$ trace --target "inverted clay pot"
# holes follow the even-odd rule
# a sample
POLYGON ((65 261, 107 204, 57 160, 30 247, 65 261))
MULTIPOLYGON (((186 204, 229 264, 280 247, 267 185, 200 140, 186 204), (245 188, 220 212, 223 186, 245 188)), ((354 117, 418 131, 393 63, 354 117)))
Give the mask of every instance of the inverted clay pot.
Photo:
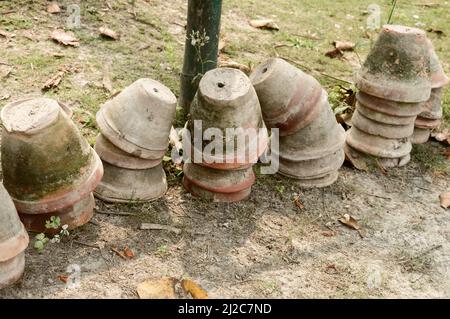
POLYGON ((61 226, 67 225, 70 230, 84 225, 90 221, 94 214, 95 202, 94 196, 91 192, 87 197, 82 199, 78 202, 66 208, 47 214, 19 214, 20 218, 27 230, 38 233, 58 233, 61 229, 48 229, 45 227, 46 221, 50 220, 52 216, 59 217, 61 221, 61 226))
POLYGON ((389 100, 409 103, 413 103, 425 101, 429 99, 431 87, 430 70, 430 51, 428 45, 425 31, 415 28, 396 25, 384 25, 378 39, 369 53, 365 62, 356 77, 356 84, 359 89, 364 92, 371 95, 389 100))
POLYGON ((427 41, 430 51, 430 68, 431 82, 431 86, 433 89, 436 88, 441 88, 449 84, 450 83, 450 79, 445 73, 440 62, 436 52, 432 43, 428 38, 427 41))
POLYGON ((356 103, 356 108, 361 115, 374 121, 394 125, 408 125, 416 120, 416 116, 403 116, 405 117, 394 116, 379 112, 365 106, 358 101, 356 103))
MULTIPOLYGON (((183 142, 192 144, 185 144, 185 150, 194 147, 203 154, 204 159, 202 165, 219 169, 225 169, 246 167, 255 162, 266 149, 268 142, 268 133, 264 124, 257 95, 247 76, 239 70, 228 68, 219 68, 207 72, 201 79, 198 90, 190 109, 190 119, 187 124, 183 142), (239 138, 242 134, 235 136, 227 136, 227 130, 232 129, 253 130, 255 136, 244 140, 243 154, 237 154, 237 148, 239 144, 239 138), (196 139, 196 130, 202 136, 209 132, 214 132, 211 138, 224 141, 220 148, 213 153, 201 152, 212 142, 205 138, 201 139, 198 146, 196 139), (234 148, 227 149, 226 142, 234 142, 234 148), (200 123, 201 127, 194 128, 200 123), (225 158, 231 159, 226 163, 225 158)), ((193 157, 194 152, 190 152, 193 157)))
POLYGON ((29 242, 29 238, 27 233, 19 218, 13 202, 3 185, 0 182, 0 289, 1 289, 19 280, 23 273, 25 264, 24 251, 27 247, 29 242))
POLYGON ((346 143, 351 147, 363 153, 382 158, 401 158, 406 156, 411 153, 412 146, 410 138, 396 139, 389 139, 378 136, 375 136, 364 132, 353 126, 347 133, 346 143))
MULTIPOLYGON (((361 91, 357 93, 356 97, 358 104, 362 105, 366 108, 371 110, 393 118, 409 118, 414 117, 421 113, 424 109, 425 102, 415 103, 407 103, 397 102, 375 97, 361 91)), ((389 122, 387 121, 379 121, 391 124, 397 124, 394 122, 389 122)), ((395 121, 395 119, 391 119, 390 121, 395 121)))
POLYGON ((125 152, 136 157, 140 157, 146 159, 159 159, 163 157, 168 146, 170 129, 175 116, 176 106, 177 101, 175 96, 166 86, 152 79, 144 78, 136 81, 126 88, 118 95, 104 104, 101 108, 96 117, 97 123, 103 135, 113 144, 125 152))
POLYGON ((441 123, 441 119, 432 120, 424 118, 418 116, 415 122, 415 127, 419 128, 428 129, 433 129, 439 127, 441 123))
POLYGON ((81 135, 76 126, 61 109, 56 101, 49 99, 40 98, 18 103, 13 103, 4 107, 1 113, 1 119, 3 124, 1 154, 4 184, 11 196, 19 213, 26 214, 45 214, 61 210, 73 205, 89 195, 101 179, 103 174, 102 164, 98 156, 81 135))
POLYGON ((405 156, 397 158, 390 158, 374 157, 371 155, 358 151, 347 144, 344 147, 345 154, 348 159, 352 162, 357 161, 363 161, 371 164, 374 166, 382 166, 383 168, 387 168, 400 167, 404 166, 410 162, 411 158, 410 154, 405 155, 405 156))
POLYGON ((442 104, 442 88, 435 88, 437 89, 432 89, 430 99, 425 103, 423 112, 419 114, 420 117, 428 119, 433 120, 441 119, 443 115, 442 104))
POLYGON ((101 134, 99 134, 96 139, 95 147, 94 148, 97 153, 103 161, 115 166, 123 168, 134 169, 146 169, 154 167, 161 163, 162 158, 153 160, 151 159, 143 159, 138 157, 132 156, 118 148, 108 140, 101 134))
POLYGON ((149 202, 157 199, 163 196, 167 190, 167 184, 166 175, 161 164, 152 168, 137 170, 132 170, 124 168, 119 168, 104 161, 104 167, 105 173, 103 178, 97 187, 94 192, 95 197, 107 202, 118 203, 141 202, 149 202))
POLYGON ((325 157, 338 151, 343 147, 345 140, 345 131, 342 126, 338 124, 326 97, 321 103, 319 115, 311 123, 294 134, 286 136, 281 136, 279 140, 279 152, 280 156, 287 160, 294 161, 306 161, 325 157))
POLYGON ((187 190, 194 195, 205 199, 217 202, 234 202, 242 200, 249 196, 251 191, 251 188, 255 181, 255 175, 251 167, 246 169, 225 171, 208 168, 203 166, 190 163, 185 163, 183 169, 184 173, 183 184, 187 190))
POLYGON ((293 66, 284 60, 279 58, 273 58, 256 67, 250 76, 253 85, 257 93, 260 102, 264 120, 269 128, 280 128, 280 136, 290 135, 308 125, 317 116, 320 111, 319 105, 323 97, 323 89, 316 79, 293 66))
POLYGON ((327 156, 321 158, 303 161, 293 161, 287 160, 282 157, 279 158, 279 173, 286 176, 297 179, 302 180, 319 179, 329 175, 338 170, 342 165, 345 159, 344 150, 342 148, 327 156))
POLYGON ((426 128, 421 128, 415 127, 414 129, 414 133, 412 137, 412 143, 415 144, 422 144, 426 143, 429 139, 431 134, 431 130, 426 128))
POLYGON ((360 130, 372 135, 379 136, 391 139, 398 138, 406 138, 412 136, 414 129, 414 121, 412 121, 406 125, 400 125, 386 124, 381 122, 375 121, 362 115, 357 107, 352 117, 352 125, 356 127, 360 130))

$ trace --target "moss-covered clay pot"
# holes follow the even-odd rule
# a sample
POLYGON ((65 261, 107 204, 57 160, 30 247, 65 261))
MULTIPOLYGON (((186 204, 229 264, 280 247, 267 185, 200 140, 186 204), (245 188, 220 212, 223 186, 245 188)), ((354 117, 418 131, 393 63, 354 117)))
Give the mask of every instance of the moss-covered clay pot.
POLYGON ((432 89, 431 95, 429 100, 425 103, 423 112, 419 114, 419 117, 432 120, 436 120, 441 119, 443 115, 442 104, 442 88, 435 88, 437 89, 432 89))
POLYGON ((161 164, 152 168, 137 170, 132 170, 124 168, 120 168, 104 162, 104 167, 105 173, 103 178, 97 187, 94 192, 95 197, 107 202, 118 203, 141 202, 149 202, 157 199, 163 196, 167 190, 167 186, 166 175, 161 164))
POLYGON ((373 120, 363 115, 362 114, 359 109, 356 109, 352 117, 352 125, 356 127, 360 130, 372 135, 379 136, 391 139, 400 138, 407 138, 412 136, 414 129, 414 119, 409 123, 405 125, 393 124, 387 124, 373 120))
POLYGON ((428 38, 427 41, 430 51, 430 68, 431 82, 431 86, 433 89, 436 88, 441 88, 449 84, 450 83, 450 79, 445 73, 440 62, 433 45, 431 41, 428 38))
POLYGON ((412 146, 410 138, 396 139, 389 139, 369 134, 360 130, 354 126, 347 131, 346 143, 352 148, 363 153, 382 158, 402 158, 410 154, 412 146))
POLYGON ((316 79, 311 76, 304 73, 284 60, 277 58, 273 58, 258 66, 251 74, 250 78, 258 96, 263 114, 264 120, 269 128, 279 128, 281 136, 292 134, 306 126, 315 119, 320 111, 320 105, 323 98, 323 89, 316 79))
POLYGON ((251 188, 255 181, 255 175, 251 167, 246 169, 225 171, 213 169, 190 163, 185 163, 183 169, 184 173, 183 184, 187 191, 199 197, 216 202, 234 202, 242 200, 248 197, 251 192, 251 188))
POLYGON ((103 161, 115 166, 123 168, 134 169, 146 169, 154 167, 160 164, 163 158, 153 160, 151 159, 144 159, 130 155, 118 148, 108 140, 101 134, 99 134, 96 139, 95 147, 94 148, 97 153, 103 161))
POLYGON ((82 199, 75 204, 61 210, 46 214, 19 214, 20 218, 27 230, 38 233, 59 233, 60 229, 48 229, 45 227, 46 221, 50 220, 52 216, 59 217, 61 221, 61 226, 68 225, 70 230, 84 225, 90 221, 94 214, 95 202, 94 196, 91 192, 87 197, 82 199))
POLYGON ((97 123, 103 135, 113 144, 128 154, 146 159, 159 159, 163 157, 168 146, 170 130, 175 117, 176 105, 177 101, 175 96, 166 86, 152 79, 144 78, 138 80, 123 90, 122 92, 102 106, 96 117, 97 123))
MULTIPOLYGON (((423 111, 425 106, 425 102, 415 103, 406 103, 391 101, 380 98, 375 97, 360 91, 356 94, 357 103, 369 109, 374 112, 380 113, 386 117, 390 117, 390 120, 380 120, 380 122, 384 122, 388 124, 396 124, 396 122, 390 122, 398 120, 400 121, 404 118, 408 118, 408 124, 411 117, 415 117, 423 111)), ((397 124, 401 124, 400 122, 397 124)))
POLYGON ((29 237, 24 227, 19 218, 13 202, 3 185, 0 182, 0 289, 12 284, 20 279, 24 271, 25 261, 24 251, 27 247, 29 242, 29 237))
POLYGON ((356 85, 361 91, 374 96, 393 101, 412 103, 427 101, 429 99, 431 87, 430 68, 430 51, 428 45, 425 31, 415 28, 396 25, 384 25, 378 39, 369 53, 365 62, 356 77, 356 85))
POLYGON ((99 157, 82 136, 75 125, 61 109, 56 101, 49 99, 39 98, 19 103, 13 103, 4 107, 1 113, 2 127, 2 135, 1 155, 4 184, 11 196, 19 213, 28 214, 45 214, 61 210, 73 205, 89 195, 101 179, 103 174, 103 168, 99 157))
POLYGON ((376 167, 381 166, 385 168, 389 168, 398 167, 404 166, 410 162, 411 158, 409 153, 404 156, 397 158, 388 158, 376 157, 359 151, 353 148, 346 144, 344 148, 345 154, 347 159, 351 161, 363 161, 372 166, 372 167, 376 167))
MULTIPOLYGON (((247 167, 256 162, 259 156, 266 150, 268 142, 268 134, 263 120, 257 95, 247 76, 239 70, 228 68, 221 68, 209 71, 201 79, 198 90, 190 109, 190 118, 186 126, 187 130, 190 134, 190 141, 186 134, 183 140, 186 150, 194 147, 201 152, 204 159, 202 165, 225 170, 234 168, 247 167), (197 146, 195 139, 195 126, 196 122, 202 124, 197 129, 201 135, 214 129, 216 133, 212 139, 224 140, 220 154, 208 154, 202 151, 212 142, 204 138, 197 146), (227 136, 227 129, 251 129, 256 135, 250 139, 245 138, 244 153, 252 155, 250 156, 243 154, 242 159, 236 152, 239 141, 238 136, 227 136), (234 141, 234 148, 230 149, 226 147, 227 141, 234 141), (226 163, 225 158, 230 159, 226 163)), ((195 158, 190 158, 194 163, 195 158)), ((194 152, 190 152, 193 157, 194 152)))

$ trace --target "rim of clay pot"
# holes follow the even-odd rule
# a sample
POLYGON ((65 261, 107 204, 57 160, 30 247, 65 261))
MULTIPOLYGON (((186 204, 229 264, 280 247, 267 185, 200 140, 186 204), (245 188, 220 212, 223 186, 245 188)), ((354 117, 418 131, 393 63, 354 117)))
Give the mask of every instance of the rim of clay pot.
POLYGON ((99 134, 96 139, 96 142, 94 148, 95 150, 102 160, 108 163, 119 167, 131 169, 146 169, 154 167, 161 163, 162 158, 154 160, 150 159, 150 160, 137 157, 130 155, 122 150, 118 148, 105 137, 101 134, 99 134))
POLYGON ((435 120, 423 118, 418 116, 415 122, 415 127, 417 128, 428 129, 432 129, 436 128, 440 126, 442 122, 441 119, 435 119, 435 120))
POLYGON ((450 83, 450 78, 446 75, 444 71, 441 63, 433 45, 430 39, 426 39, 430 49, 430 65, 431 85, 432 89, 444 87, 450 83))
POLYGON ((411 158, 410 153, 404 156, 399 158, 389 158, 375 157, 369 154, 364 153, 357 150, 346 144, 344 150, 346 156, 352 163, 355 159, 358 161, 360 160, 366 163, 372 162, 376 159, 377 164, 382 166, 383 168, 387 168, 400 167, 404 166, 410 162, 411 158))
POLYGON ((424 102, 416 103, 407 103, 391 101, 373 96, 364 92, 360 91, 356 95, 357 102, 363 105, 367 108, 373 111, 396 117, 414 117, 423 111, 424 106, 424 102))
MULTIPOLYGON (((144 186, 149 186, 145 180, 145 182, 141 181, 141 193, 137 195, 130 195, 130 188, 125 185, 116 184, 116 185, 110 183, 105 178, 99 183, 94 191, 94 196, 97 198, 106 202, 115 203, 138 203, 151 202, 163 197, 166 192, 167 192, 168 186, 165 172, 161 164, 152 168, 144 170, 132 170, 118 167, 105 163, 105 177, 109 174, 111 169, 124 173, 130 172, 138 174, 145 174, 152 170, 157 170, 161 172, 162 181, 158 186, 162 186, 157 194, 150 192, 144 193, 150 188, 144 186)), ((134 185, 136 185, 138 181, 134 180, 134 185)), ((116 179, 121 179, 119 175, 116 179)), ((153 186, 157 183, 151 185, 153 186)))
POLYGON ((416 120, 416 116, 402 117, 389 115, 384 113, 378 112, 366 107, 358 101, 356 103, 356 108, 360 114, 367 118, 377 122, 393 125, 407 125, 416 120))
POLYGON ((443 117, 442 98, 442 88, 434 88, 436 89, 432 89, 431 95, 429 100, 424 104, 424 111, 418 115, 420 117, 428 119, 433 120, 441 119, 443 117))
POLYGON ((215 193, 199 187, 192 183, 187 179, 184 176, 182 182, 185 189, 190 193, 196 197, 203 198, 215 202, 219 202, 232 203, 241 201, 246 199, 250 196, 251 192, 251 187, 238 192, 232 193, 215 193))
POLYGON ((22 223, 21 227, 21 231, 14 236, 6 240, 7 241, 0 242, 0 262, 4 262, 11 259, 15 257, 24 251, 27 247, 29 243, 29 236, 22 223))
POLYGON ((6 287, 11 285, 20 280, 23 275, 25 267, 25 253, 21 251, 21 253, 14 257, 4 262, 0 262, 0 269, 2 270, 0 273, 0 290, 6 287))
POLYGON ((415 144, 422 144, 426 143, 429 139, 431 135, 431 130, 426 128, 421 128, 415 127, 413 136, 412 137, 412 143, 415 144))
MULTIPOLYGON (((346 135, 346 131, 340 124, 336 123, 335 130, 332 135, 333 139, 326 145, 322 145, 318 144, 314 150, 308 149, 306 152, 304 149, 300 148, 294 151, 281 150, 280 146, 280 153, 274 152, 274 153, 285 159, 293 162, 300 161, 312 160, 322 158, 334 153, 340 149, 342 149, 345 143, 346 135)), ((280 144, 282 143, 280 140, 280 144)))
POLYGON ((372 135, 384 137, 384 138, 395 139, 407 138, 412 136, 414 129, 414 121, 412 121, 406 125, 402 125, 388 124, 376 121, 364 116, 357 108, 352 117, 352 125, 360 130, 372 135))
MULTIPOLYGON (((194 163, 203 166, 220 170, 241 169, 247 168, 257 163, 260 157, 266 150, 268 146, 269 142, 269 138, 267 128, 263 127, 258 129, 263 131, 262 137, 260 138, 261 133, 256 137, 258 145, 256 154, 252 157, 247 159, 247 151, 244 159, 240 157, 234 157, 233 162, 230 160, 226 163, 226 157, 211 156, 205 157, 205 154, 202 153, 202 163, 194 163)), ((183 142, 187 148, 191 147, 191 157, 195 159, 194 156, 194 152, 196 152, 195 146, 192 143, 191 139, 183 138, 183 142)))
POLYGON ((387 158, 400 158, 406 156, 411 152, 412 146, 410 138, 400 139, 389 139, 369 134, 364 132, 353 126, 347 133, 346 143, 351 147, 361 152, 378 157, 387 158))
POLYGON ((218 183, 218 179, 213 178, 209 180, 205 179, 204 181, 196 179, 191 173, 192 169, 206 170, 213 171, 213 169, 203 167, 200 165, 189 163, 185 163, 183 167, 184 177, 188 179, 189 183, 208 191, 215 193, 234 193, 239 192, 250 187, 255 183, 256 177, 254 173, 252 168, 241 170, 223 171, 219 171, 223 174, 243 174, 247 173, 251 171, 248 178, 236 183, 229 185, 223 184, 219 186, 213 186, 214 182, 218 183), (208 181, 210 183, 208 186, 208 181))
POLYGON ((305 161, 293 161, 287 160, 282 157, 279 158, 279 171, 285 174, 298 179, 315 179, 320 178, 331 173, 331 172, 336 171, 343 165, 345 159, 345 155, 343 149, 339 149, 339 150, 322 158, 305 161))
POLYGON ((337 171, 332 172, 329 174, 318 178, 312 179, 299 179, 296 177, 285 173, 280 171, 279 174, 295 180, 298 185, 302 187, 309 188, 320 188, 329 186, 336 182, 339 176, 339 172, 337 171))
POLYGON ((35 214, 50 213, 73 205, 92 192, 103 177, 103 166, 101 161, 95 150, 91 148, 91 160, 88 171, 82 177, 83 179, 79 181, 76 185, 72 185, 69 190, 65 189, 60 191, 49 194, 37 201, 25 201, 19 200, 13 197, 12 198, 19 213, 26 214, 35 214))
POLYGON ((90 221, 94 214, 95 202, 94 196, 91 192, 87 197, 82 199, 77 203, 64 209, 50 213, 44 214, 25 214, 19 213, 19 216, 26 229, 33 232, 40 233, 56 234, 60 232, 60 229, 47 229, 45 226, 46 221, 50 220, 51 216, 60 217, 61 225, 68 225, 68 229, 74 229, 86 224, 90 221))

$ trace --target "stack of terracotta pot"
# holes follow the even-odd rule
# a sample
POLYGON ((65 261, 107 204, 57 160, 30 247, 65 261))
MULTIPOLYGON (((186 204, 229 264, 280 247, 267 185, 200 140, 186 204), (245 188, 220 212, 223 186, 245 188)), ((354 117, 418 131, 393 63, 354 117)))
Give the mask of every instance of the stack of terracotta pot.
POLYGON ((105 103, 97 114, 96 119, 101 132, 96 141, 95 149, 103 161, 105 173, 103 178, 95 191, 95 196, 107 202, 145 202, 157 199, 164 195, 167 189, 166 176, 161 163, 168 147, 170 130, 175 116, 176 106, 176 97, 167 87, 152 79, 144 78, 136 81, 111 100, 105 103))
POLYGON ((19 218, 13 202, 2 184, 0 182, 0 289, 1 289, 17 281, 22 275, 24 271, 25 261, 24 251, 29 243, 29 237, 24 227, 19 218))
POLYGON ((429 76, 430 72, 430 53, 425 32, 419 29, 395 25, 385 25, 382 29, 378 39, 368 56, 363 66, 357 75, 356 84, 360 91, 357 96, 356 110, 352 119, 352 128, 348 131, 346 153, 349 158, 360 157, 364 159, 374 156, 383 167, 392 167, 406 165, 410 160, 410 154, 412 147, 411 140, 417 115, 422 112, 424 103, 430 98, 431 84, 429 76))
POLYGON ((424 108, 426 110, 419 114, 415 122, 415 126, 412 141, 415 144, 421 144, 427 142, 430 136, 431 130, 440 126, 443 113, 441 100, 443 87, 449 84, 450 80, 444 73, 442 66, 431 42, 428 40, 431 58, 430 62, 431 80, 431 94, 430 99, 426 102, 424 108))
POLYGON ((1 156, 4 184, 11 196, 25 226, 29 230, 39 232, 50 231, 45 228, 45 224, 53 215, 61 218, 61 225, 68 225, 70 229, 80 226, 88 222, 92 216, 95 204, 92 192, 102 177, 103 173, 102 163, 97 155, 80 133, 64 109, 55 100, 44 98, 38 98, 15 102, 4 107, 1 113, 2 126, 2 135, 1 156))
POLYGON ((190 109, 190 118, 186 125, 185 134, 183 138, 183 146, 185 158, 183 184, 187 190, 196 196, 218 202, 235 202, 247 198, 251 192, 251 188, 255 181, 255 177, 252 167, 267 147, 268 141, 268 135, 261 114, 260 107, 256 93, 247 76, 239 70, 227 68, 221 68, 209 71, 205 74, 200 82, 198 90, 190 109), (211 144, 216 146, 211 150, 211 144))
POLYGON ((307 187, 323 187, 332 184, 338 177, 338 171, 344 161, 344 153, 343 149, 345 138, 345 131, 337 122, 328 101, 326 92, 315 79, 281 59, 275 58, 269 60, 256 68, 250 77, 259 98, 265 123, 270 128, 279 128, 279 151, 272 146, 272 161, 277 155, 279 159, 279 173, 298 180, 299 185, 307 187))

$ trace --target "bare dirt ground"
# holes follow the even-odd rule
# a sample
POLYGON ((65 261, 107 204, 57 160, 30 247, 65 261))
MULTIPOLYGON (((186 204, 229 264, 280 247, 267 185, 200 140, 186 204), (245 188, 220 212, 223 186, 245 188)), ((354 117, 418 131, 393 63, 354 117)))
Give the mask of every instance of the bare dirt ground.
MULTIPOLYGON (((24 278, 17 284, 0 292, 0 298, 137 298, 136 286, 146 279, 167 276, 191 278, 202 285, 212 297, 229 298, 391 298, 450 298, 450 213, 439 206, 439 193, 449 190, 450 159, 445 154, 450 149, 434 141, 414 148, 412 162, 406 167, 385 171, 375 166, 365 173, 344 165, 337 183, 324 189, 301 189, 293 181, 277 176, 259 176, 250 198, 244 202, 232 204, 209 203, 192 197, 182 188, 180 172, 168 163, 169 191, 163 199, 144 205, 110 205, 97 201, 98 209, 112 214, 96 214, 90 223, 76 230, 61 244, 49 244, 41 253, 34 250, 31 243, 26 253, 27 263, 24 278), (67 267, 77 265, 81 268, 80 287, 70 289, 57 277, 69 274, 67 267), (179 235, 166 231, 138 230, 142 221, 174 226, 183 230, 179 235), (337 221, 344 214, 349 214, 359 221, 361 231, 349 229, 337 221), (135 258, 124 260, 111 251, 114 246, 133 250, 135 258), (118 212, 132 213, 128 216, 114 215, 118 212)), ((63 11, 55 16, 46 12, 47 1, 1 1, 0 34, 0 106, 18 98, 40 95, 43 83, 63 66, 74 66, 78 71, 66 74, 58 88, 44 93, 67 103, 75 112, 74 119, 91 143, 98 132, 94 118, 95 112, 108 97, 140 77, 152 77, 164 83, 178 94, 178 78, 182 62, 186 1, 81 1, 81 28, 74 31, 80 42, 79 48, 66 48, 50 41, 48 36, 55 27, 64 27, 68 14, 65 10, 71 1, 59 1, 63 11), (99 38, 97 28, 105 24, 122 34, 119 41, 111 41, 99 38), (105 77, 112 82, 112 92, 104 88, 105 77)), ((309 1, 283 0, 271 1, 231 0, 224 3, 222 29, 227 43, 221 55, 245 64, 256 64, 277 53, 302 64, 330 90, 343 83, 334 81, 330 76, 349 80, 370 47, 373 36, 364 30, 368 4, 379 3, 384 20, 389 10, 388 1, 309 1), (358 43, 357 54, 346 55, 346 60, 329 59, 323 55, 332 48, 330 42, 338 39, 358 43), (260 17, 274 18, 280 26, 280 31, 274 32, 252 29, 246 21, 260 17), (286 45, 275 50, 276 43, 286 45)), ((396 9, 396 22, 444 32, 429 32, 445 67, 449 71, 448 2, 417 1, 417 4, 402 4, 396 9)), ((450 94, 447 88, 444 98, 446 120, 443 125, 448 127, 450 94)))

